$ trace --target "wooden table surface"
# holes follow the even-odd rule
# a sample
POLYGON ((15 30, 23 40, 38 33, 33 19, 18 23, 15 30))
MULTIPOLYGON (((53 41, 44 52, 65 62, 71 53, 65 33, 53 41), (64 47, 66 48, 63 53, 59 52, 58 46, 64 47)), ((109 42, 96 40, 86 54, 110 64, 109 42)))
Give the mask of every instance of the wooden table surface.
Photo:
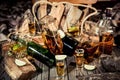
MULTIPOLYGON (((81 68, 80 73, 80 75, 78 76, 76 76, 77 72, 76 74, 76 66, 75 62, 74 57, 67 57, 66 62, 67 66, 64 78, 64 80, 103 80, 104 76, 106 79, 107 80, 120 80, 120 73, 118 72, 111 73, 113 72, 106 73, 104 68, 102 67, 101 66, 101 58, 107 56, 120 56, 120 49, 119 49, 115 47, 114 46, 112 53, 112 55, 107 55, 103 54, 97 59, 96 59, 91 63, 89 64, 97 66, 95 67, 97 68, 91 71, 89 71, 83 68, 81 68), (108 79, 109 78, 111 79, 108 79)), ((43 73, 39 73, 35 75, 36 76, 31 79, 33 80, 56 80, 56 76, 57 76, 56 72, 56 68, 55 67, 50 69, 44 65, 39 62, 37 62, 39 66, 43 69, 44 69, 44 72, 43 73)))
MULTIPOLYGON (((120 73, 115 73, 117 72, 113 73, 106 73, 104 69, 102 68, 100 63, 101 59, 101 57, 107 56, 111 56, 113 55, 118 56, 120 56, 120 49, 116 48, 113 48, 112 55, 109 55, 102 54, 100 57, 100 58, 96 59, 91 63, 89 63, 96 66, 96 69, 95 69, 91 71, 85 70, 87 69, 81 68, 82 69, 78 72, 80 72, 80 74, 81 75, 77 76, 76 75, 78 71, 76 71, 76 68, 75 59, 72 55, 72 57, 67 57, 66 62, 67 67, 66 68, 64 78, 64 80, 101 80, 103 79, 100 79, 101 75, 102 74, 106 74, 103 76, 107 75, 105 76, 108 77, 108 78, 114 75, 115 78, 116 76, 116 79, 107 79, 110 80, 120 80, 120 78, 117 77, 120 77, 120 73)), ((50 69, 46 66, 40 62, 36 60, 36 63, 39 67, 40 68, 44 71, 42 72, 37 72, 37 71, 33 74, 35 75, 29 76, 33 78, 28 80, 56 80, 56 76, 57 76, 56 72, 56 68, 54 67, 50 69)), ((12 80, 9 78, 5 79, 4 80, 12 80)), ((0 78, 0 80, 3 80, 3 79, 0 78)))

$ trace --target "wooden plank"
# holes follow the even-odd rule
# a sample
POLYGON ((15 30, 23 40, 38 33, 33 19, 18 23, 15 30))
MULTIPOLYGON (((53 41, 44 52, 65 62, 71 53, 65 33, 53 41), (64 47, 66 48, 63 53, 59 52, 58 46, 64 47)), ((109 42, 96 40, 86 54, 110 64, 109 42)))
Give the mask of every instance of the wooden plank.
POLYGON ((5 69, 8 74, 12 79, 13 80, 17 80, 15 79, 20 80, 25 80, 29 79, 31 75, 35 72, 36 68, 25 58, 21 59, 27 63, 25 66, 17 66, 14 61, 15 61, 15 59, 11 57, 7 56, 6 55, 4 59, 5 63, 5 69))
POLYGON ((21 58, 21 61, 22 59, 25 63, 26 61, 26 65, 22 66, 17 66, 15 63, 15 58, 11 56, 8 56, 7 53, 8 50, 10 45, 10 42, 5 42, 7 43, 3 43, 2 46, 2 53, 4 57, 3 61, 4 67, 4 69, 7 75, 9 75, 9 77, 13 80, 27 80, 31 77, 29 76, 32 76, 36 70, 36 68, 29 62, 27 58, 21 58))

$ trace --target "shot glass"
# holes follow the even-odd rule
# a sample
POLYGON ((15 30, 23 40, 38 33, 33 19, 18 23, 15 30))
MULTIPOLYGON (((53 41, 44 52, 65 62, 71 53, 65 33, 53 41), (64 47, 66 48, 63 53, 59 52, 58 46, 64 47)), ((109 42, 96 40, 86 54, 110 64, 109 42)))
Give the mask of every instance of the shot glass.
POLYGON ((83 66, 84 60, 84 49, 76 49, 75 52, 75 56, 76 68, 76 74, 75 72, 76 77, 81 76, 83 75, 82 70, 81 70, 83 66))
POLYGON ((56 80, 64 80, 65 69, 66 67, 65 58, 68 56, 64 55, 57 55, 55 56, 56 62, 56 71, 57 75, 56 80))
POLYGON ((81 68, 84 62, 84 49, 76 49, 75 52, 76 53, 75 56, 76 66, 77 68, 81 68))

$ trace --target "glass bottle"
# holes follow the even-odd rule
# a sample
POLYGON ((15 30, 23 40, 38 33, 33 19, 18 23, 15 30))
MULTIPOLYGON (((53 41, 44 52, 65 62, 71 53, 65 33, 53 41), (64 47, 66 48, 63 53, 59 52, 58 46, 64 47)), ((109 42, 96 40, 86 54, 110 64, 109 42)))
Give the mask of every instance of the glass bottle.
POLYGON ((63 54, 65 54, 69 56, 73 56, 74 52, 76 48, 79 43, 77 40, 72 37, 69 36, 65 34, 62 30, 58 30, 58 35, 59 33, 61 40, 62 38, 63 46, 63 54))
POLYGON ((44 48, 40 45, 35 43, 35 42, 30 41, 26 42, 26 41, 18 37, 20 36, 13 34, 12 33, 9 37, 10 39, 15 41, 19 42, 25 46, 27 46, 27 54, 31 56, 44 64, 51 68, 52 67, 55 65, 55 57, 53 54, 52 55, 48 49, 44 48))

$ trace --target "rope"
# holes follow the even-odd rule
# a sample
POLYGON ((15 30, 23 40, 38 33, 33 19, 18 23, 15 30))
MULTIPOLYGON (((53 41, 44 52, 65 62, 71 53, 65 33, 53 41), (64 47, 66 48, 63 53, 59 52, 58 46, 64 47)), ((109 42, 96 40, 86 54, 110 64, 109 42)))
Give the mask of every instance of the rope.
POLYGON ((80 30, 82 31, 78 31, 81 33, 79 34, 83 34, 83 29, 85 21, 90 17, 96 14, 97 14, 97 10, 93 7, 89 5, 79 4, 73 4, 69 2, 58 2, 60 3, 56 2, 53 2, 53 3, 46 1, 38 1, 33 5, 32 10, 32 12, 35 19, 38 24, 39 24, 39 22, 35 14, 35 10, 37 6, 44 3, 54 6, 61 4, 68 4, 74 6, 79 6, 89 8, 95 11, 93 12, 88 15, 82 20, 80 28, 82 28, 80 30))

